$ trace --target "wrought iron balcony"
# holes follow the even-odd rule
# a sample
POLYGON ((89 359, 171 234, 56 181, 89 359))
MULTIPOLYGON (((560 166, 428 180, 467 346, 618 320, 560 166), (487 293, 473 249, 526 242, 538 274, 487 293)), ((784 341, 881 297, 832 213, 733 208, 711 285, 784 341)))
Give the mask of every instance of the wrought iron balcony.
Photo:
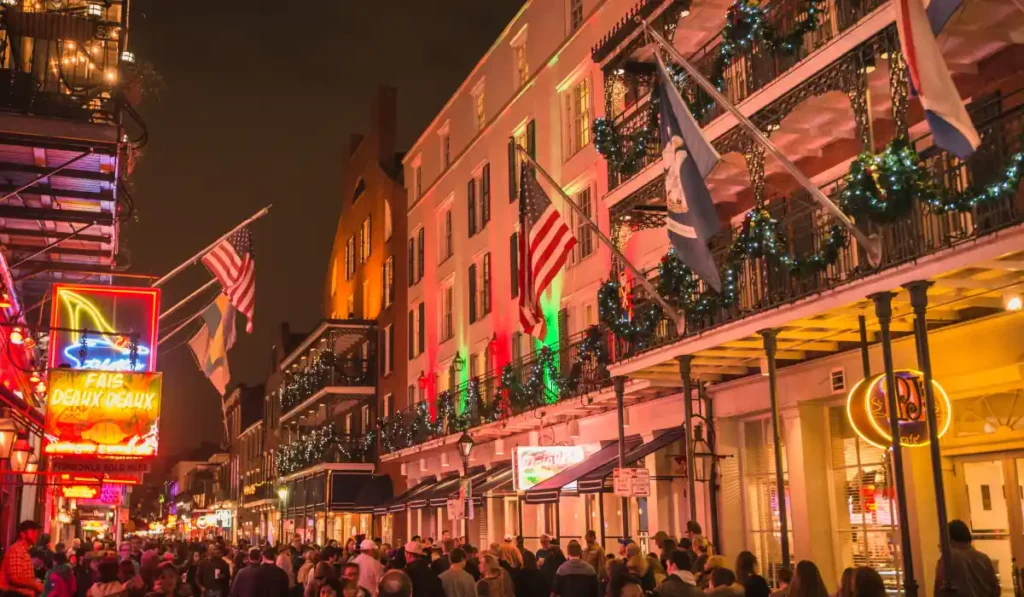
POLYGON ((338 434, 333 423, 328 425, 299 434, 293 441, 279 448, 277 454, 277 471, 280 476, 286 476, 319 464, 340 463, 361 463, 373 461, 375 439, 372 434, 362 435, 354 435, 338 434))
POLYGON ((595 326, 566 340, 561 347, 543 348, 525 357, 522 362, 509 364, 498 374, 470 379, 453 389, 438 394, 433 411, 426 402, 420 402, 379 422, 382 453, 389 453, 480 426, 501 421, 546 405, 554 404, 605 388, 612 383, 607 369, 609 350, 609 336, 595 326))
POLYGON ((328 388, 369 387, 375 384, 375 369, 372 359, 364 359, 360 357, 341 357, 329 351, 323 351, 313 358, 313 362, 305 369, 286 373, 278 394, 282 407, 282 414, 286 414, 328 388))
MULTIPOLYGON (((915 197, 908 214, 886 224, 860 223, 869 234, 877 234, 882 241, 882 259, 877 269, 870 266, 863 251, 852 240, 841 249, 835 263, 818 272, 794 273, 778 261, 765 258, 745 258, 740 262, 735 280, 737 299, 733 306, 686 312, 686 334, 682 337, 668 320, 661 321, 652 337, 633 342, 615 340, 612 359, 616 361, 806 297, 838 287, 1024 222, 1024 203, 1020 189, 1010 187, 1000 196, 963 211, 939 211, 915 197)), ((928 136, 914 142, 927 169, 937 184, 939 195, 966 192, 980 192, 1002 182, 1016 155, 1024 150, 1024 105, 1019 104, 1020 93, 1014 93, 972 109, 983 143, 973 157, 964 162, 932 145, 928 136), (1000 113, 1000 106, 1016 104, 1014 108, 1000 113), (978 118, 983 113, 996 114, 988 119, 978 118)), ((791 256, 805 255, 822 249, 836 221, 832 216, 822 213, 807 193, 797 193, 770 201, 769 208, 787 236, 786 252, 791 256)), ((713 238, 711 246, 717 265, 722 266, 728 258, 732 241, 741 231, 737 226, 713 238)), ((824 193, 837 202, 846 184, 844 177, 822 186, 824 193)), ((634 312, 651 300, 641 286, 634 288, 634 312)), ((670 300, 686 298, 691 302, 708 288, 700 281, 690 297, 672 296, 670 300)), ((655 268, 648 276, 655 281, 659 271, 655 268)))
MULTIPOLYGON (((817 29, 803 35, 802 42, 788 52, 767 48, 759 40, 752 41, 740 49, 731 60, 722 64, 724 30, 688 58, 710 81, 720 80, 721 91, 734 104, 739 104, 783 75, 814 51, 846 31, 883 4, 887 0, 824 0, 817 12, 817 29)), ((643 158, 624 168, 609 168, 609 192, 661 159, 660 140, 657 135, 658 115, 653 113, 650 101, 645 98, 626 107, 612 118, 612 127, 621 135, 624 154, 631 154, 637 139, 632 136, 636 131, 647 129, 655 133, 648 138, 643 158)), ((782 37, 798 29, 807 19, 807 0, 776 0, 766 9, 765 22, 782 37)), ((691 80, 682 80, 680 90, 701 126, 706 126, 723 113, 723 109, 691 80)), ((644 89, 653 88, 652 73, 625 73, 625 84, 644 89)), ((612 85, 618 84, 615 79, 610 79, 612 85)))

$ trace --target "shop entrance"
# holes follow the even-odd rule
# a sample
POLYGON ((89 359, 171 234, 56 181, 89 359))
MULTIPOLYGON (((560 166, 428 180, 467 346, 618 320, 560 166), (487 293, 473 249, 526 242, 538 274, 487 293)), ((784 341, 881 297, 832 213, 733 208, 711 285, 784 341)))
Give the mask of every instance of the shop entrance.
POLYGON ((959 460, 956 467, 963 473, 956 476, 963 480, 960 497, 966 501, 967 522, 972 531, 975 547, 990 557, 1000 578, 1001 591, 1003 595, 1014 595, 1014 575, 1024 560, 1024 485, 1024 452, 1002 455, 985 455, 959 460))

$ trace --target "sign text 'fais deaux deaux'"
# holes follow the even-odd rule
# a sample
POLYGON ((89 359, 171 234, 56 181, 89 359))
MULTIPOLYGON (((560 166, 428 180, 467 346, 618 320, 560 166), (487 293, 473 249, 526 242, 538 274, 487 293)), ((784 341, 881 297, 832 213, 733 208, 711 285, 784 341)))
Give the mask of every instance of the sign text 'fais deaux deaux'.
POLYGON ((46 439, 45 452, 49 454, 123 458, 156 456, 158 442, 158 427, 161 398, 161 374, 149 372, 117 372, 65 369, 51 369, 44 433, 46 439))

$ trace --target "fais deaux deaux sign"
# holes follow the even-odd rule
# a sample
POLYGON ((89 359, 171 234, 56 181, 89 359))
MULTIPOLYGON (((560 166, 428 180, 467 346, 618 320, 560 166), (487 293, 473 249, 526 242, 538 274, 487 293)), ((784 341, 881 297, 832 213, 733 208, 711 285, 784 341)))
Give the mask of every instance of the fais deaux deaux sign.
POLYGON ((582 446, 521 446, 516 448, 513 461, 514 467, 514 487, 516 491, 524 491, 585 460, 582 446))

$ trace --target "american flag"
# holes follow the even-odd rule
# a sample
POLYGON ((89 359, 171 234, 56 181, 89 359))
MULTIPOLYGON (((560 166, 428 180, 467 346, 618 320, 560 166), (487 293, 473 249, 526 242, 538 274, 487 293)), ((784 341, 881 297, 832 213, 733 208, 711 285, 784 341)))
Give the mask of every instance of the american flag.
POLYGON ((524 163, 521 168, 521 177, 519 255, 520 321, 525 332, 542 339, 546 332, 544 320, 540 305, 540 297, 560 270, 577 241, 559 212, 539 184, 532 169, 524 163))
POLYGON ((252 333, 255 301, 255 258, 252 246, 252 235, 247 227, 233 233, 217 245, 201 259, 221 284, 232 305, 247 317, 246 332, 252 333))

